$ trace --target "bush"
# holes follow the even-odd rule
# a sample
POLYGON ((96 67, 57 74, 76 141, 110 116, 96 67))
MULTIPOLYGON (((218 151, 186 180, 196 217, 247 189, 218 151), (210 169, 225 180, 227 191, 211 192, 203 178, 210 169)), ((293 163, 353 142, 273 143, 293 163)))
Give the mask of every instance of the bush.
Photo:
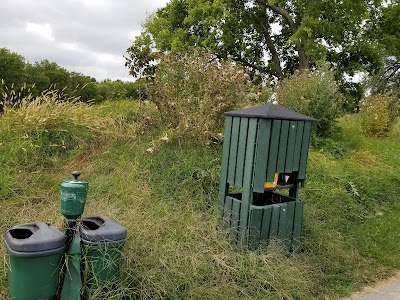
POLYGON ((229 61, 219 61, 212 55, 200 50, 194 49, 187 53, 170 53, 163 55, 156 71, 154 80, 147 87, 150 99, 158 106, 164 125, 173 130, 173 134, 185 141, 198 141, 204 144, 209 144, 211 140, 221 135, 224 119, 223 113, 236 108, 243 107, 249 97, 256 94, 248 92, 251 87, 248 77, 240 67, 229 61))
POLYGON ((396 102, 392 96, 388 93, 381 94, 372 95, 364 99, 361 104, 361 113, 360 111, 362 125, 364 133, 368 135, 377 136, 386 136, 394 122, 398 113, 398 108, 396 102))
POLYGON ((317 135, 322 137, 327 136, 331 133, 335 126, 336 118, 340 115, 343 103, 343 98, 339 91, 339 88, 335 81, 333 72, 330 69, 322 68, 313 72, 297 72, 288 78, 282 80, 276 89, 276 95, 279 104, 287 108, 295 111, 318 119, 317 125, 315 129, 317 135))

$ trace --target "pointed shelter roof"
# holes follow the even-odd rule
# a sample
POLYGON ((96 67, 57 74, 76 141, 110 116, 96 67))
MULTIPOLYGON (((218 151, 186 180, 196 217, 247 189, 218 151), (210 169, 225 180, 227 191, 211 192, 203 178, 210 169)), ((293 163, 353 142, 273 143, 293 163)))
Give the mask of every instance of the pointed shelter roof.
POLYGON ((288 120, 305 121, 317 121, 317 119, 301 114, 274 104, 267 104, 261 106, 248 108, 241 110, 230 111, 225 113, 226 116, 233 116, 253 118, 276 119, 288 120))

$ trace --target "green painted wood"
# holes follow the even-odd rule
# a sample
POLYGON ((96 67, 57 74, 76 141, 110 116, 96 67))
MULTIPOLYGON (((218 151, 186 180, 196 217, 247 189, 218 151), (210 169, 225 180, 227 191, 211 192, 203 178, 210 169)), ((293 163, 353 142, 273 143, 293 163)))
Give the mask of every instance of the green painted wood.
POLYGON ((241 201, 237 200, 238 199, 233 199, 232 208, 231 220, 230 224, 231 230, 231 235, 236 241, 238 237, 240 219, 240 215, 241 201))
POLYGON ((279 222, 279 218, 281 207, 281 205, 279 204, 276 204, 272 205, 272 213, 271 220, 269 237, 276 237, 278 233, 279 222))
POLYGON ((257 141, 257 145, 255 162, 254 183, 254 192, 264 193, 264 184, 266 180, 266 174, 267 162, 268 158, 269 146, 268 148, 271 132, 272 120, 268 119, 259 119, 259 123, 257 141))
POLYGON ((302 220, 303 214, 303 202, 301 201, 296 201, 295 204, 295 209, 293 227, 293 249, 295 252, 299 248, 301 235, 302 220))
POLYGON ((289 201, 291 202, 287 202, 287 220, 286 224, 287 226, 287 230, 286 228, 287 233, 286 237, 291 241, 293 234, 294 217, 295 211, 296 202, 294 201, 289 201))
POLYGON ((243 180, 244 166, 246 150, 247 142, 248 127, 249 119, 247 118, 241 118, 240 124, 239 135, 238 150, 237 155, 237 159, 235 175, 235 185, 243 187, 243 180))
POLYGON ((228 176, 227 182, 231 184, 234 184, 235 173, 237 156, 238 146, 239 134, 240 122, 240 118, 238 117, 233 117, 232 124, 232 129, 230 147, 229 157, 228 176))
POLYGON ((296 137, 297 129, 297 121, 290 121, 289 128, 288 142, 287 149, 285 165, 284 172, 287 173, 292 173, 293 162, 295 146, 296 137))
POLYGON ((309 146, 310 139, 311 133, 311 122, 306 122, 304 126, 303 138, 302 145, 299 168, 298 179, 304 179, 305 177, 307 163, 309 146))
POLYGON ((223 211, 223 219, 225 223, 226 223, 228 227, 230 227, 231 221, 232 204, 234 199, 232 197, 226 196, 225 203, 223 211))
POLYGON ((259 245, 261 236, 261 228, 263 215, 263 211, 264 211, 262 207, 255 206, 251 206, 250 210, 249 231, 249 237, 248 241, 249 245, 251 248, 255 248, 259 245))
POLYGON ((230 143, 232 123, 232 117, 226 117, 225 122, 224 136, 223 149, 221 165, 221 175, 220 179, 219 198, 219 207, 222 212, 220 213, 223 213, 224 204, 226 195, 228 190, 227 179, 228 166, 229 158, 230 143))
POLYGON ((279 144, 278 153, 277 165, 276 172, 280 173, 284 173, 286 156, 286 153, 288 141, 289 129, 290 121, 285 120, 283 121, 282 121, 279 144))
POLYGON ((250 118, 249 123, 248 135, 246 153, 244 173, 243 183, 242 202, 240 216, 240 239, 245 240, 248 223, 248 215, 249 207, 252 203, 253 193, 252 186, 254 157, 256 140, 257 132, 257 118, 250 118))
POLYGON ((295 146, 293 159, 292 170, 294 172, 299 170, 300 160, 301 151, 302 147, 302 143, 304 127, 304 121, 299 121, 297 125, 296 137, 295 142, 295 146))
POLYGON ((261 239, 264 240, 268 240, 270 235, 270 229, 272 213, 273 209, 272 205, 268 205, 263 207, 263 216, 261 230, 261 239))
POLYGON ((281 120, 273 120, 272 126, 272 130, 270 139, 269 148, 268 162, 267 166, 266 179, 267 182, 272 182, 274 181, 274 177, 276 170, 277 157, 280 134, 281 124, 281 120))
POLYGON ((278 237, 281 238, 286 238, 288 233, 287 230, 287 222, 288 220, 287 216, 288 212, 287 203, 282 203, 280 207, 279 219, 278 230, 278 237))

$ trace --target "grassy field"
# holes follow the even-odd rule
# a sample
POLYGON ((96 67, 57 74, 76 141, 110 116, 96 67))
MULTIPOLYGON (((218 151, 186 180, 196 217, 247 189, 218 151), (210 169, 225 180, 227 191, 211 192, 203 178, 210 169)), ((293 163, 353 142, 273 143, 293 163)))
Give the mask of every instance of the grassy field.
MULTIPOLYGON (((27 104, 20 109, 7 111, 0 119, 0 201, 1 205, 0 228, 2 233, 16 224, 34 221, 43 221, 62 227, 62 217, 59 210, 59 192, 61 180, 69 177, 72 170, 81 169, 83 180, 89 181, 90 188, 85 215, 107 215, 128 228, 128 237, 125 247, 120 287, 107 296, 96 290, 89 298, 126 299, 335 299, 348 295, 362 286, 388 276, 400 268, 399 236, 400 180, 397 170, 400 160, 400 125, 394 128, 389 138, 379 139, 362 136, 357 116, 346 116, 340 120, 340 129, 330 140, 315 140, 309 157, 306 188, 302 190, 301 197, 305 203, 302 247, 299 253, 287 256, 278 243, 252 251, 230 243, 224 230, 219 225, 216 207, 222 145, 203 147, 195 143, 186 143, 176 140, 166 141, 163 128, 157 121, 157 113, 152 105, 125 101, 109 103, 91 107, 81 104, 60 103, 51 99, 44 102, 27 104)), ((6 262, 4 246, 2 242, 0 250, 4 260, 0 274, 0 298, 7 299, 6 262)))

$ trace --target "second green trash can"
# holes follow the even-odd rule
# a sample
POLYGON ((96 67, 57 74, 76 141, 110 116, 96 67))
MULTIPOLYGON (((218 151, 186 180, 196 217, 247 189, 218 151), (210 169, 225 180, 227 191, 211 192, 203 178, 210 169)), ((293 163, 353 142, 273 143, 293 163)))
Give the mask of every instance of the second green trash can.
POLYGON ((109 288, 118 281, 121 261, 121 252, 126 239, 127 232, 126 228, 120 225, 109 218, 104 216, 93 216, 91 217, 84 217, 81 219, 80 232, 82 248, 82 255, 84 262, 84 268, 83 279, 86 286, 90 289, 101 287, 109 288))
POLYGON ((8 230, 5 235, 5 242, 8 254, 8 280, 10 295, 12 299, 18 300, 47 299, 53 299, 56 294, 61 264, 66 244, 66 236, 56 228, 48 224, 40 222, 17 225, 8 230))

